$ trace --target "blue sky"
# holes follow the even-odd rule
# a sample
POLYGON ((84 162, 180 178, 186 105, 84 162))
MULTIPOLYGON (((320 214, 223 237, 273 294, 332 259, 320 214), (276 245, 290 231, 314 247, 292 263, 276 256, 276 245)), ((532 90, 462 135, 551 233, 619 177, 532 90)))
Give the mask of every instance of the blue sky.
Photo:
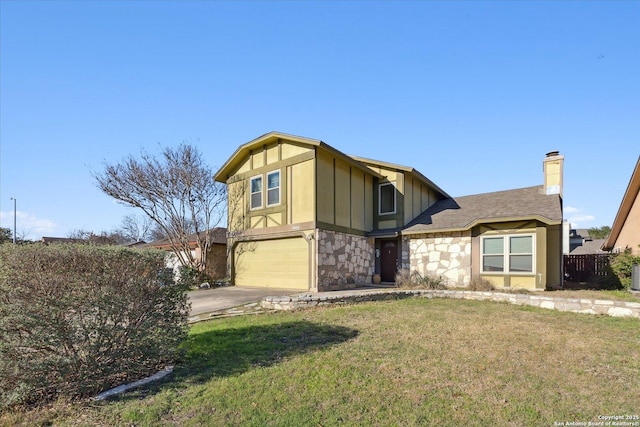
POLYGON ((108 231, 120 226, 123 216, 136 212, 116 203, 97 188, 90 173, 144 149, 151 152, 186 141, 197 145, 215 171, 238 146, 272 130, 323 140, 345 153, 413 166, 454 197, 542 184, 542 160, 547 152, 558 149, 565 157, 565 217, 580 227, 611 225, 640 152, 640 1, 535 1, 452 2, 434 1, 332 1, 236 2, 214 1, 0 1, 0 226, 13 228, 13 196, 17 199, 17 233, 36 240, 44 235, 64 237, 74 230, 108 231))

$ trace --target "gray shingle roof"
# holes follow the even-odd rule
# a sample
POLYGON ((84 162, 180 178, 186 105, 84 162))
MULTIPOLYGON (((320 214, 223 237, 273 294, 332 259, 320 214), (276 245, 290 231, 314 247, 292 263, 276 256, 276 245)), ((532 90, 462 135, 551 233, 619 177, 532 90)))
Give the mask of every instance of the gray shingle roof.
POLYGON ((601 247, 607 239, 595 239, 593 240, 585 241, 582 245, 578 246, 571 251, 570 250, 570 255, 579 255, 590 254, 607 253, 601 249, 601 247))
POLYGON ((403 230, 401 234, 426 233, 440 231, 456 231, 467 230, 480 223, 494 222, 525 219, 536 219, 546 223, 562 223, 561 199, 559 195, 544 195, 542 186, 534 186, 525 188, 473 195, 441 200, 433 205, 415 219, 403 230))

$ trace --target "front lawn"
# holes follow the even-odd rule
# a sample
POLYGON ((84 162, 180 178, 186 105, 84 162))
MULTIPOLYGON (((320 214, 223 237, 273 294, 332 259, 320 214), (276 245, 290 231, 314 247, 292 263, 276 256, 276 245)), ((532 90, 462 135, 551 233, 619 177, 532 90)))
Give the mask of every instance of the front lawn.
POLYGON ((640 416, 640 322, 636 320, 574 314, 488 302, 417 298, 267 315, 245 316, 195 324, 185 348, 187 354, 170 379, 149 389, 134 391, 110 402, 58 403, 52 407, 1 416, 2 424, 46 425, 195 426, 251 425, 255 426, 412 425, 477 425, 550 426, 559 423, 599 421, 599 416, 640 416))

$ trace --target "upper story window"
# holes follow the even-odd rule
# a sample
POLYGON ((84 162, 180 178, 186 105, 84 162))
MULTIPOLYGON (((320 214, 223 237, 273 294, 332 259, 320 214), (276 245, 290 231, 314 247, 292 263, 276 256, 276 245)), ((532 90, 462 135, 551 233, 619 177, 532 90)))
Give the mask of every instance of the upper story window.
POLYGON ((264 181, 266 181, 266 206, 268 207, 278 205, 280 204, 280 191, 281 187, 280 174, 280 170, 276 171, 268 172, 265 179, 264 175, 258 175, 250 178, 250 209, 253 210, 263 208, 265 203, 263 195, 264 189, 264 181))
POLYGON ((262 198, 262 191, 263 186, 262 181, 262 176, 255 176, 250 179, 250 209, 256 209, 261 208, 263 203, 262 198))
POLYGON ((396 195, 395 186, 391 183, 384 183, 379 185, 379 214, 392 214, 396 213, 396 195))
POLYGON ((275 171, 267 173, 267 206, 279 205, 280 201, 280 171, 275 171))
POLYGON ((513 273, 533 273, 534 269, 534 235, 506 235, 508 236, 484 237, 482 240, 482 272, 513 273))

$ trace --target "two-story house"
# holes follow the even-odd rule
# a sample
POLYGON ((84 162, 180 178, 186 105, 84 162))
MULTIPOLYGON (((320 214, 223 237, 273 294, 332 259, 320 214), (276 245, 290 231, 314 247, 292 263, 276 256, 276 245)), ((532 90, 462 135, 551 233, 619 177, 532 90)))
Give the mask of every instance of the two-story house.
POLYGON ((374 281, 393 282, 398 269, 403 268, 443 277, 451 286, 465 286, 473 275, 481 275, 501 287, 517 287, 541 289, 561 282, 562 220, 561 196, 562 180, 562 156, 551 152, 544 161, 545 185, 510 191, 454 198, 414 168, 347 155, 319 140, 271 132, 239 147, 215 175, 215 180, 228 184, 228 260, 231 279, 236 286, 262 286, 317 291, 344 289, 374 281))

